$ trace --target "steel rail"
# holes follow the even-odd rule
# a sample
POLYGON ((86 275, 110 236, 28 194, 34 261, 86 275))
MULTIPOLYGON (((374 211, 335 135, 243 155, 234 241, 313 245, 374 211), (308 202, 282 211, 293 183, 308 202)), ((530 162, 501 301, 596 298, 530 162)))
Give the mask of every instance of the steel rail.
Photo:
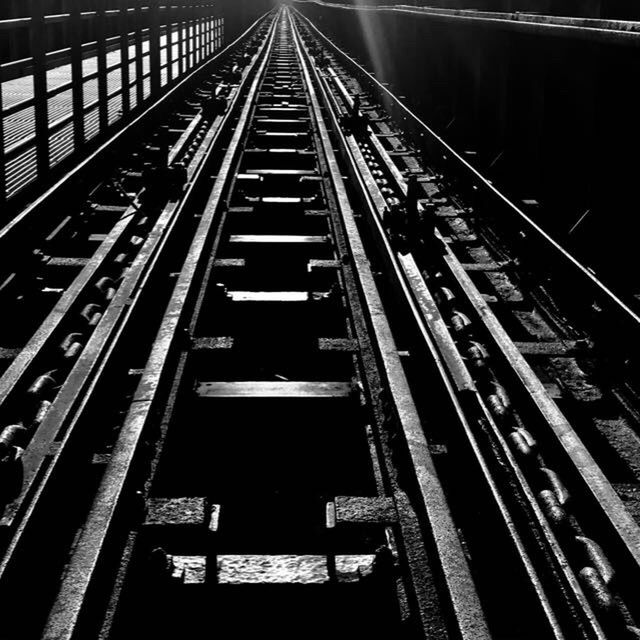
MULTIPOLYGON (((231 172, 248 128, 261 78, 258 71, 235 133, 215 182, 183 269, 180 274, 148 361, 108 464, 90 513, 76 544, 45 630, 44 638, 72 638, 77 631, 77 625, 101 560, 107 552, 107 544, 126 495, 132 484, 132 476, 144 436, 159 404, 166 401, 160 394, 160 389, 165 387, 167 379, 176 374, 170 365, 176 359, 175 351, 185 348, 180 343, 181 329, 188 315, 192 299, 202 285, 196 278, 216 254, 208 251, 215 230, 217 243, 220 232, 215 226, 221 219, 220 204, 228 185, 235 179, 231 172)), ((353 217, 345 217, 345 191, 319 107, 306 63, 300 59, 306 82, 306 90, 313 108, 315 124, 330 171, 329 177, 340 203, 342 223, 347 229, 350 247, 359 272, 358 278, 373 308, 368 311, 368 316, 375 328, 386 370, 386 376, 393 391, 396 408, 406 432, 407 444, 414 460, 419 466, 417 473, 422 492, 422 500, 428 503, 429 513, 439 521, 431 523, 437 532, 435 544, 443 552, 449 590, 454 600, 454 608, 461 618, 455 625, 469 638, 488 637, 479 604, 476 599, 460 543, 443 500, 434 499, 438 488, 426 443, 416 424, 417 417, 410 401, 405 395, 409 390, 377 297, 372 275, 366 264, 362 247, 356 237, 353 217), (451 544, 451 548, 440 538, 443 534, 451 544)), ((270 47, 275 37, 275 28, 271 33, 270 47)), ((261 71, 267 68, 266 54, 261 71)), ((399 495, 395 497, 401 505, 404 499, 399 495)))
POLYGON ((171 239, 175 234, 180 220, 187 219, 185 212, 191 204, 201 184, 209 179, 208 157, 214 148, 222 130, 227 131, 240 105, 241 96, 254 68, 253 63, 243 74, 243 78, 230 106, 223 118, 219 117, 210 131, 203 146, 194 158, 190 171, 192 179, 181 201, 172 203, 165 209, 129 270, 126 277, 67 381, 60 391, 60 402, 54 404, 40 427, 44 432, 41 442, 35 451, 26 450, 25 465, 33 471, 28 478, 30 486, 24 487, 20 497, 7 508, 3 522, 12 534, 5 554, 0 563, 0 590, 8 590, 7 581, 25 549, 37 518, 46 508, 55 484, 74 461, 77 455, 75 441, 88 435, 78 432, 77 425, 89 399, 108 369, 108 364, 127 332, 127 328, 133 317, 140 314, 146 291, 152 278, 157 279, 158 265, 167 254, 171 239), (61 441, 52 453, 51 444, 56 435, 61 441))
MULTIPOLYGON (((494 334, 495 346, 504 354, 507 365, 520 370, 520 383, 523 387, 526 398, 531 398, 534 404, 538 403, 546 423, 552 428, 567 455, 569 464, 576 467, 582 475, 584 489, 595 497, 593 504, 596 511, 602 508, 615 538, 620 539, 621 560, 626 569, 627 558, 637 567, 638 529, 615 492, 547 393, 524 359, 497 322, 486 302, 482 299, 450 249, 445 247, 445 260, 455 277, 460 281, 474 308, 478 310, 478 315, 494 334), (505 353, 505 342, 512 345, 505 353), (558 427, 558 420, 565 426, 558 427)), ((432 333, 453 380, 461 394, 470 390, 476 392, 468 373, 455 347, 416 266, 412 256, 408 254, 397 258, 406 279, 411 285, 422 308, 423 321, 432 333)), ((374 134, 370 131, 368 140, 396 183, 396 187, 406 196, 406 186, 403 178, 374 134)), ((378 217, 375 221, 378 231, 382 232, 379 218, 387 207, 374 181, 369 174, 368 189, 378 192, 378 217)), ((329 68, 329 80, 334 82, 347 106, 347 110, 353 108, 353 101, 336 75, 329 68)), ((567 574, 580 600, 585 604, 584 595, 575 581, 567 574)), ((348 145, 356 156, 360 153, 356 144, 351 138, 348 145)), ((363 158, 359 166, 361 173, 369 173, 363 158)), ((518 466, 512 456, 507 454, 515 473, 518 466)), ((485 420, 493 422, 488 410, 484 407, 485 420)), ((544 519, 536 505, 539 521, 543 523, 544 519)), ((505 453, 510 451, 500 436, 505 453)), ((547 524, 547 533, 550 538, 554 538, 547 524)), ((560 565, 567 562, 560 557, 560 565)), ((594 632, 601 634, 595 625, 594 632)))
MULTIPOLYGON (((55 325, 59 323, 77 298, 85 291, 91 278, 114 253, 121 244, 121 239, 134 221, 138 222, 145 208, 139 201, 142 196, 148 196, 149 190, 148 185, 141 184, 137 195, 129 194, 128 201, 135 202, 124 210, 120 220, 116 222, 93 255, 73 282, 69 284, 63 298, 58 301, 48 320, 43 323, 48 326, 47 332, 50 336, 55 325)), ((179 139, 173 144, 168 153, 168 168, 184 154, 195 130, 202 123, 202 117, 199 111, 194 116, 179 139)), ((16 371, 20 360, 25 358, 32 359, 47 340, 40 329, 40 341, 35 338, 26 345, 22 353, 8 369, 16 371)), ((204 144, 189 162, 188 174, 193 173, 210 141, 210 137, 203 131, 204 144)), ((0 381, 0 388, 5 389, 0 395, 0 404, 5 403, 11 387, 15 384, 15 380, 8 386, 1 380, 7 380, 9 373, 5 372, 0 381)), ((209 128, 210 133, 218 127, 219 122, 214 122, 209 128)), ((89 221, 97 222, 95 213, 89 221)), ((59 227, 52 233, 58 236, 59 227)), ((235 87, 231 92, 231 98, 235 95, 235 87)), ((20 369, 24 371, 25 366, 20 365, 20 369)), ((51 236, 44 241, 46 245, 51 236)), ((215 90, 220 93, 221 87, 215 90)), ((35 237, 32 242, 38 241, 35 237)))
MULTIPOLYGON (((32 483, 40 474, 41 466, 66 414, 65 406, 71 407, 81 389, 80 381, 89 375, 87 367, 93 366, 100 356, 101 344, 106 346, 109 335, 105 330, 105 323, 116 327, 116 318, 127 310, 123 302, 128 300, 147 263, 151 261, 159 242, 172 228, 182 203, 188 196, 193 184, 191 180, 187 183, 187 192, 178 198, 171 198, 159 213, 146 241, 119 283, 114 283, 115 296, 102 312, 103 317, 94 329, 102 337, 98 342, 92 336, 84 336, 88 340, 82 353, 86 355, 84 371, 80 371, 81 363, 77 363, 64 380, 56 380, 62 385, 49 410, 51 414, 37 429, 32 438, 35 443, 33 455, 29 444, 22 459, 23 473, 22 491, 5 509, 0 522, 0 527, 12 529, 18 516, 33 488, 32 483), (69 386, 74 392, 63 402, 58 402, 58 396, 65 398, 69 386)), ((69 286, 39 328, 0 378, 0 412, 8 403, 15 402, 14 395, 24 393, 25 383, 34 373, 40 362, 41 372, 47 368, 41 361, 51 353, 63 335, 64 327, 72 328, 80 305, 88 303, 87 294, 95 284, 106 263, 122 249, 122 239, 140 216, 143 207, 137 199, 125 211, 88 263, 69 286)), ((206 134, 199 150, 186 168, 191 176, 200 171, 227 121, 239 94, 240 88, 231 93, 231 109, 213 121, 206 134)), ((180 153, 188 139, 181 137, 170 152, 175 157, 180 153)))
MULTIPOLYGON (((569 564, 533 495, 505 441, 499 431, 454 343, 433 299, 411 254, 403 255, 391 248, 382 225, 382 217, 386 204, 355 141, 340 136, 352 157, 358 171, 352 171, 352 176, 360 182, 361 189, 372 199, 374 212, 368 220, 374 227, 378 243, 386 254, 385 260, 389 275, 393 274, 397 286, 406 290, 406 299, 400 302, 410 305, 421 335, 431 357, 435 357, 441 366, 440 373, 444 377, 449 394, 448 401, 453 402, 460 413, 459 418, 466 437, 488 486, 497 493, 497 505, 505 525, 512 536, 549 626, 548 632, 559 638, 565 637, 558 619, 547 597, 540 575, 521 540, 521 536, 514 524, 515 519, 505 503, 490 469, 490 463, 478 445, 477 438, 470 426, 479 418, 489 424, 509 465, 530 505, 533 517, 543 532, 555 563, 555 569, 575 596, 574 611, 584 612, 586 625, 590 627, 595 639, 605 637, 586 597, 574 574, 569 569, 569 564)), ((371 144, 375 147, 375 136, 371 133, 371 144)))
MULTIPOLYGON (((399 304, 408 306, 417 331, 417 348, 425 350, 429 359, 433 361, 443 388, 444 403, 450 402, 472 455, 471 459, 479 468, 501 522, 516 546, 523 569, 531 582, 542 613, 548 624, 547 632, 557 639, 565 637, 547 597, 541 580, 495 480, 470 424, 473 415, 478 413, 473 406, 482 407, 480 397, 473 381, 456 350, 441 350, 441 344, 447 340, 453 345, 447 328, 435 308, 424 295, 427 291, 422 276, 410 255, 402 256, 393 250, 382 225, 379 213, 387 207, 378 189, 370 187, 375 183, 354 140, 345 138, 338 117, 332 117, 334 129, 343 149, 348 149, 354 161, 349 165, 349 174, 363 196, 370 201, 368 206, 373 213, 368 219, 375 227, 373 235, 386 269, 386 279, 394 282, 399 304)), ((329 91, 324 96, 330 104, 329 113, 337 113, 337 104, 329 91)), ((538 507, 536 513, 540 520, 544 520, 538 507)), ((424 428, 429 429, 428 422, 424 428)))
POLYGON ((317 37, 328 46, 358 72, 389 104, 398 109, 407 120, 406 124, 426 136, 425 140, 433 152, 433 156, 447 163, 447 171, 460 175, 461 182, 475 189, 479 199, 486 203, 482 206, 487 210, 496 209, 492 214, 502 216, 505 223, 520 223, 525 231, 532 233, 531 237, 540 242, 541 248, 550 259, 558 259, 565 270, 571 270, 580 281, 590 285, 594 296, 599 300, 626 325, 631 329, 637 330, 640 325, 640 317, 606 285, 601 281, 502 193, 496 187, 471 165, 384 85, 364 69, 357 61, 340 49, 306 16, 300 14, 301 18, 317 37))
POLYGON ((383 307, 356 224, 353 211, 346 196, 346 189, 329 136, 312 78, 319 83, 316 67, 307 63, 308 53, 304 56, 297 27, 292 22, 292 27, 297 36, 296 43, 302 62, 312 105, 338 199, 341 215, 362 289, 368 302, 371 326, 380 350, 380 354, 393 401, 402 426, 418 481, 422 503, 438 554, 438 558, 446 585, 447 595, 455 618, 456 631, 461 638, 476 639, 490 637, 457 530, 450 515, 445 496, 433 463, 422 427, 385 313, 380 311, 383 307))
MULTIPOLYGON (((592 497, 593 504, 605 512, 619 540, 630 555, 629 559, 640 573, 640 529, 589 452, 531 367, 502 326, 465 271, 451 249, 442 241, 445 253, 445 262, 452 276, 460 285, 476 314, 485 327, 494 347, 523 390, 522 397, 528 399, 532 407, 553 432, 566 456, 579 472, 585 488, 592 497)), ((372 132, 370 140, 387 166, 394 166, 392 161, 372 132)), ((396 170, 391 172, 401 193, 406 197, 407 189, 405 178, 396 170)), ((414 260, 409 255, 401 260, 408 265, 414 260)), ((414 263, 410 267, 414 273, 418 270, 414 263)), ((343 95, 348 96, 346 89, 342 86, 343 95)), ((334 78, 338 84, 340 79, 334 78)))
MULTIPOLYGON (((451 270, 453 276, 462 283, 463 290, 470 296, 472 305, 477 311, 499 353, 504 354, 507 362, 542 418, 551 427, 567 456, 574 461, 589 492, 593 495, 594 503, 602 505, 610 514, 617 535, 631 554, 630 558, 636 567, 640 570, 640 539, 637 526, 593 459, 523 357, 501 327, 485 301, 481 298, 468 276, 462 269, 449 247, 445 247, 447 264, 451 270)), ((407 188, 403 176, 396 170, 391 172, 399 190, 405 195, 407 188)), ((578 265, 585 276, 591 280, 595 279, 582 265, 578 265)), ((301 18, 318 34, 317 28, 305 18, 301 18)), ((372 144, 380 151, 380 143, 372 137, 372 144)), ((366 72, 349 58, 350 62, 366 75, 366 72)), ((639 319, 629 309, 625 308, 634 320, 639 319)), ((388 167, 393 164, 385 152, 388 167)), ((347 93, 343 86, 342 91, 347 93)))
POLYGON ((125 420, 92 508, 74 550, 73 557, 60 586, 63 598, 55 600, 42 639, 72 640, 84 607, 87 593, 105 549, 108 537, 114 526, 116 512, 121 510, 126 488, 130 482, 134 460, 139 452, 143 432, 157 402, 161 384, 168 373, 169 357, 179 337, 179 328, 186 312, 185 303, 196 285, 195 275, 207 257, 205 249, 217 219, 223 191, 231 176, 231 168, 240 148, 240 143, 247 127, 254 97, 266 66, 269 51, 273 45, 275 30, 275 20, 259 54, 262 60, 253 80, 233 136, 217 175, 203 214, 150 354, 148 362, 132 401, 132 407, 125 420))

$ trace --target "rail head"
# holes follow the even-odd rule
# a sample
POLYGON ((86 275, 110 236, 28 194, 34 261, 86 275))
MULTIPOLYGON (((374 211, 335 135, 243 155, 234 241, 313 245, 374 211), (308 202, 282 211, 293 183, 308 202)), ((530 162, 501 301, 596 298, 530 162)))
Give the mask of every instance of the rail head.
MULTIPOLYGON (((490 308, 477 291, 448 246, 443 245, 445 252, 444 259, 478 311, 478 317, 486 324, 498 350, 516 377, 534 411, 547 426, 546 431, 551 434, 555 448, 562 450, 569 467, 574 470, 580 485, 586 488, 586 496, 591 509, 602 513, 601 519, 616 550, 616 556, 634 576, 639 569, 640 535, 637 526, 610 484, 587 450, 506 333, 497 322, 490 308)), ((451 338, 442 349, 442 336, 449 337, 447 328, 439 333, 433 327, 435 314, 420 298, 416 283, 427 291, 420 271, 416 268, 411 255, 392 254, 389 244, 383 237, 381 241, 390 257, 386 263, 388 272, 392 273, 405 289, 410 289, 425 316, 418 323, 427 322, 433 334, 433 340, 439 344, 441 361, 446 367, 460 399, 476 392, 461 359, 452 365, 447 349, 454 353, 458 353, 451 338), (406 273, 408 266, 413 265, 412 274, 403 274, 398 266, 398 259, 406 273)), ((379 221, 387 207, 373 177, 367 180, 368 169, 364 160, 359 172, 355 171, 354 181, 363 180, 363 188, 377 204, 378 218, 374 215, 372 219, 379 235, 385 236, 379 221)), ((370 132, 367 139, 369 147, 379 149, 378 161, 392 175, 400 194, 406 194, 406 184, 403 175, 399 172, 382 146, 377 144, 374 133, 370 132)), ((355 104, 344 84, 331 67, 325 67, 325 80, 349 112, 355 104)), ((592 619, 592 613, 574 576, 570 572, 566 575, 571 580, 588 618, 592 619)), ((349 138, 348 145, 354 158, 359 152, 355 139, 349 138)), ((427 335, 425 342, 433 352, 432 338, 427 335)), ((566 565, 559 551, 559 567, 566 565)), ((409 293, 409 304, 415 303, 409 293)), ((536 502, 532 501, 539 513, 536 502)))
MULTIPOLYGON (((533 410, 550 429, 570 463, 574 465, 582 483, 588 490, 594 506, 601 506, 609 525, 619 539, 621 549, 628 553, 627 559, 640 570, 640 531, 609 482, 529 364, 499 322, 488 304, 482 297, 449 246, 443 242, 445 264, 477 312, 491 342, 522 389, 533 410)), ((375 136, 370 134, 370 144, 378 150, 383 164, 387 167, 398 188, 406 194, 406 181, 375 136)), ((329 74, 344 100, 352 107, 353 101, 342 81, 329 68, 329 74)), ((399 258, 405 261, 410 258, 399 258)))
POLYGON ((231 170, 233 162, 239 151, 243 133, 248 125, 252 97, 256 92, 274 40, 275 19, 246 80, 250 86, 231 140, 213 185, 192 243, 177 281, 147 362, 102 481, 71 560, 45 627, 43 637, 59 640, 78 638, 78 631, 87 603, 87 597, 105 552, 109 536, 114 532, 116 518, 126 500, 126 489, 130 486, 134 463, 140 452, 143 435, 160 399, 160 391, 173 373, 170 366, 179 344, 188 302, 192 300, 196 286, 197 275, 208 258, 206 248, 219 212, 224 188, 232 177, 231 170))
POLYGON ((430 530, 438 555, 444 585, 455 620, 455 632, 459 637, 477 640, 490 637, 484 614, 459 537, 445 498, 443 488, 437 475, 420 419, 397 349, 358 229, 355 216, 346 195, 346 187, 321 109, 325 107, 335 136, 344 144, 344 138, 337 115, 332 108, 318 74, 295 23, 290 16, 303 69, 307 82, 311 105, 338 198, 338 206, 363 296, 367 301, 367 314, 380 363, 390 390, 390 394, 414 470, 421 510, 428 520, 427 526, 430 530))

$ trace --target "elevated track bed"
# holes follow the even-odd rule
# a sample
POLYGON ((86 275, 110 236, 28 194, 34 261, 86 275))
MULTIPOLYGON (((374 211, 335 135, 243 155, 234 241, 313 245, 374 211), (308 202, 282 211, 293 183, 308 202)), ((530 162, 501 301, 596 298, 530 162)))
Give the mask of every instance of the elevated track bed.
POLYGON ((122 640, 133 637, 354 637, 499 639, 640 638, 636 585, 640 576, 640 530, 634 516, 639 463, 634 367, 611 379, 606 321, 632 335, 637 318, 558 247, 555 259, 572 274, 552 288, 514 259, 522 249, 480 206, 466 203, 464 182, 452 183, 415 136, 415 123, 404 132, 379 87, 293 9, 270 12, 237 42, 216 69, 166 110, 167 121, 149 122, 122 165, 78 196, 79 207, 61 212, 42 225, 27 217, 0 235, 8 250, 0 293, 5 301, 0 398, 3 509, 0 521, 0 594, 7 610, 0 637, 12 640, 122 640), (585 305, 598 304, 608 311, 598 325, 573 315, 557 298, 558 288, 578 280, 585 305), (29 243, 23 241, 26 225, 35 230, 29 243))

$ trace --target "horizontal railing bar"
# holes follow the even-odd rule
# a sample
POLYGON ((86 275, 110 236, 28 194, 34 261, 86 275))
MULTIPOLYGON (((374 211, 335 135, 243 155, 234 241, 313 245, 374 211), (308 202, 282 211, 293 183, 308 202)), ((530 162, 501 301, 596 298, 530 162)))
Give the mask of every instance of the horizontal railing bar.
MULTIPOLYGON (((0 74, 3 78, 3 82, 16 79, 29 74, 24 72, 32 71, 32 57, 17 60, 0 65, 0 74)), ((66 60, 70 55, 71 48, 69 47, 46 53, 46 65, 48 70, 59 65, 60 62, 66 60)), ((97 41, 82 44, 82 53, 83 59, 94 56, 97 45, 97 41)), ((111 37, 106 40, 108 53, 120 48, 120 35, 111 37)), ((129 45, 135 44, 135 39, 136 31, 129 33, 129 45)), ((167 25, 161 25, 161 35, 167 35, 167 25)), ((180 23, 176 22, 171 24, 175 33, 180 23)), ((140 30, 143 35, 148 34, 149 28, 145 28, 140 30)))
MULTIPOLYGON (((32 22, 32 18, 28 16, 26 17, 10 18, 0 20, 0 30, 23 28, 28 28, 32 22)), ((64 22, 72 17, 70 13, 49 14, 44 17, 45 24, 64 22)), ((164 5, 159 7, 159 11, 163 12, 193 7, 194 5, 187 4, 181 5, 164 5)), ((95 11, 84 11, 80 13, 81 20, 94 19, 99 13, 95 11)), ((211 17, 218 14, 218 7, 214 4, 196 5, 194 7, 210 8, 216 11, 203 17, 211 17)), ((110 18, 119 16, 121 12, 120 9, 105 10, 104 15, 110 18)), ((139 9, 144 13, 149 13, 149 6, 144 6, 139 9)), ((128 13, 133 13, 138 9, 135 7, 130 7, 126 9, 128 13)))
POLYGON ((32 96, 3 109, 2 114, 4 118, 7 118, 33 106, 36 99, 32 96))
POLYGON ((32 19, 29 17, 20 18, 6 19, 0 20, 0 30, 19 29, 19 28, 28 27, 31 23, 32 19))
MULTIPOLYGON (((35 134, 32 134, 20 140, 9 147, 5 152, 5 160, 9 161, 18 154, 26 147, 32 145, 35 140, 35 134)), ((71 113, 49 124, 49 134, 55 133, 73 119, 73 114, 71 113)), ((83 107, 83 112, 86 113, 99 106, 99 99, 95 99, 83 107)), ((123 92, 122 87, 118 87, 107 94, 107 101, 123 92)), ((85 82, 98 76, 97 71, 82 79, 85 82)), ((150 77, 151 72, 149 71, 141 75, 143 80, 150 77)), ((136 80, 129 82, 129 89, 136 85, 136 80)), ((165 69, 168 65, 166 63, 160 67, 165 69)), ((73 83, 68 83, 70 89, 73 83)), ((198 66, 202 64, 201 61, 198 66)))
MULTIPOLYGON (((33 106, 36 98, 30 97, 4 108, 2 112, 3 116, 7 118, 33 106)), ((72 88, 74 81, 68 81, 47 91, 47 97, 50 98, 56 95, 72 88)), ((82 76, 83 83, 98 77, 98 72, 95 71, 82 76)), ((121 61, 107 65, 107 74, 121 67, 121 61)), ((135 62, 135 56, 129 59, 129 65, 135 62)), ((148 56, 148 53, 144 53, 143 58, 148 56)))
MULTIPOLYGON (((33 96, 14 104, 4 109, 2 113, 6 118, 32 106, 35 100, 33 96)), ((52 98, 59 94, 72 89, 74 82, 73 80, 69 80, 47 91, 47 97, 52 98)), ((98 77, 98 71, 94 71, 82 76, 82 82, 86 83, 98 77)), ((106 68, 108 74, 121 67, 120 61, 109 64, 106 68)))
MULTIPOLYGON (((35 142, 36 134, 31 134, 17 142, 7 149, 5 153, 5 159, 9 160, 19 153, 26 147, 30 146, 35 142)), ((69 113, 49 124, 48 131, 50 136, 54 134, 73 120, 74 114, 69 113)), ((83 106, 83 113, 86 114, 99 106, 100 100, 96 99, 83 106)), ((122 87, 118 87, 107 94, 107 101, 121 94, 122 92, 122 87)), ((149 73, 142 77, 148 77, 149 73)))

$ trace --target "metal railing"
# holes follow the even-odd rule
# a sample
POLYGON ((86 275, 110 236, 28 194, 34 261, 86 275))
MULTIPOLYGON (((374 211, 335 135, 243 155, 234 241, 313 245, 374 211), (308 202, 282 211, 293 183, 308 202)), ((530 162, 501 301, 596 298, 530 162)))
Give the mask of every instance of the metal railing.
POLYGON ((29 40, 31 57, 0 64, 0 203, 5 202, 35 180, 46 177, 53 167, 148 101, 158 97, 179 78, 208 59, 222 46, 224 39, 224 23, 218 0, 185 1, 163 6, 159 0, 147 0, 145 7, 130 0, 120 0, 119 9, 106 9, 106 0, 99 0, 96 11, 80 11, 78 4, 69 13, 46 15, 42 0, 29 0, 30 17, 0 20, 0 34, 7 30, 22 31, 29 40), (66 23, 70 26, 68 47, 54 51, 46 51, 46 29, 54 23, 66 23), (84 21, 89 21, 94 41, 82 42, 84 21))

